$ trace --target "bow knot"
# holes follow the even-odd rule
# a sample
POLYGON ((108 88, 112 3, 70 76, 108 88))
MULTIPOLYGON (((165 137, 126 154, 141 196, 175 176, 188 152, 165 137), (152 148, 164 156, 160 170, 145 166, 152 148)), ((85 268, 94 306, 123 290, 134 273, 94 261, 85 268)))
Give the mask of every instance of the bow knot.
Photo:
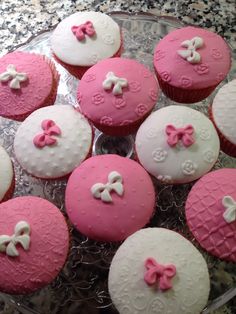
POLYGON ((168 136, 167 142, 171 147, 176 146, 177 142, 181 140, 184 146, 187 147, 191 146, 194 142, 193 133, 194 133, 194 129, 192 125, 187 125, 186 127, 182 128, 176 128, 175 126, 171 125, 167 125, 166 128, 166 133, 168 136))
POLYGON ((24 251, 29 249, 30 241, 30 226, 27 222, 23 221, 21 221, 16 224, 14 231, 14 234, 11 236, 5 235, 1 235, 0 238, 0 252, 5 253, 9 256, 14 257, 19 256, 19 253, 17 249, 16 250, 16 245, 19 244, 23 247, 24 251))
POLYGON ((204 43, 203 39, 200 37, 195 37, 190 40, 186 40, 181 43, 181 47, 185 47, 188 49, 184 50, 179 50, 177 51, 180 56, 185 59, 187 59, 188 62, 193 63, 199 63, 201 60, 201 55, 195 50, 202 47, 204 43))
POLYGON ((105 90, 109 90, 113 87, 112 93, 115 95, 119 95, 123 93, 122 90, 123 87, 127 87, 128 86, 128 82, 127 79, 118 77, 112 72, 108 72, 106 76, 106 78, 103 82, 103 87, 105 90))
POLYGON ((92 194, 95 198, 100 199, 104 202, 105 202, 109 203, 113 201, 111 196, 110 192, 114 191, 115 192, 120 196, 122 196, 124 191, 123 185, 122 182, 122 177, 118 172, 114 171, 113 171, 109 173, 108 178, 108 182, 105 184, 101 183, 97 183, 92 186, 91 191, 92 194))
POLYGON ((159 281, 159 285, 160 289, 164 291, 172 288, 172 285, 171 280, 176 274, 176 268, 174 265, 170 264, 171 265, 166 265, 158 264, 154 258, 148 258, 145 262, 145 266, 147 270, 144 276, 144 278, 145 282, 149 285, 153 285, 158 283, 159 281))
POLYGON ((47 145, 52 145, 56 143, 57 141, 56 139, 51 136, 54 135, 59 135, 61 134, 61 130, 60 129, 55 123, 53 120, 43 120, 41 126, 44 131, 42 134, 39 134, 34 137, 33 142, 36 147, 41 148, 47 145))
POLYGON ((224 218, 227 223, 230 223, 236 221, 236 203, 234 199, 230 196, 224 196, 222 203, 226 210, 225 211, 223 215, 224 218))
POLYGON ((72 26, 71 29, 73 33, 79 41, 81 41, 85 39, 85 35, 89 35, 87 36, 91 37, 96 34, 94 27, 92 22, 88 21, 78 26, 72 26))
POLYGON ((27 80, 28 78, 28 77, 26 73, 21 73, 16 71, 16 67, 12 64, 9 64, 6 71, 0 74, 0 81, 5 82, 6 82, 10 80, 10 85, 9 83, 10 88, 15 89, 20 89, 20 82, 23 82, 27 80))

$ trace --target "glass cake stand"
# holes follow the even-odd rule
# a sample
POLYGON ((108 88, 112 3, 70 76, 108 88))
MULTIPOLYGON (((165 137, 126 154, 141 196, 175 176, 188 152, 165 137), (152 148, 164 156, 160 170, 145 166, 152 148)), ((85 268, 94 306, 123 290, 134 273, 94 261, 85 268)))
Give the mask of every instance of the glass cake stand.
MULTIPOLYGON (((107 288, 107 280, 110 262, 120 244, 97 242, 90 240, 71 228, 71 247, 67 262, 63 270, 54 282, 49 286, 29 296, 11 296, 0 293, 0 313, 47 314, 47 313, 78 314, 117 313, 112 305, 107 288)), ((156 207, 156 212, 153 216, 149 226, 156 226, 168 228, 181 232, 197 246, 204 256, 207 262, 210 274, 211 284, 210 301, 221 296, 220 303, 224 304, 229 299, 223 293, 236 286, 236 268, 234 264, 222 261, 204 252, 194 240, 186 227, 184 208, 185 201, 192 184, 174 186, 155 183, 158 193, 156 207)), ((121 12, 115 12, 110 14, 121 27, 124 41, 124 49, 123 56, 136 59, 152 69, 152 56, 155 44, 170 31, 184 25, 174 18, 157 16, 145 13, 129 14, 121 12)), ((0 118, 0 144, 4 146, 14 161, 16 178, 16 187, 14 196, 33 195, 42 197, 52 202, 65 214, 64 203, 64 195, 66 184, 66 180, 47 181, 34 178, 30 176, 22 169, 14 158, 13 149, 14 136, 19 124, 8 119, 0 118)), ((134 137, 130 136, 122 138, 111 138, 97 131, 93 147, 93 154, 116 153, 132 159, 133 151, 134 137)), ((76 89, 79 81, 73 77, 61 66, 56 64, 61 76, 56 103, 77 106, 76 97, 76 89)), ((46 31, 31 39, 16 49, 44 54, 51 57, 50 42, 51 31, 46 31)), ((221 152, 218 160, 214 168, 236 168, 236 159, 230 157, 221 152)), ((213 313, 230 314, 236 313, 236 299, 232 300, 213 313)), ((226 82, 236 76, 236 50, 235 43, 229 43, 232 49, 233 60, 232 69, 228 76, 226 82)), ((190 106, 207 114, 207 108, 214 94, 202 102, 190 106)), ((170 105, 175 103, 162 94, 157 104, 158 108, 170 105)))

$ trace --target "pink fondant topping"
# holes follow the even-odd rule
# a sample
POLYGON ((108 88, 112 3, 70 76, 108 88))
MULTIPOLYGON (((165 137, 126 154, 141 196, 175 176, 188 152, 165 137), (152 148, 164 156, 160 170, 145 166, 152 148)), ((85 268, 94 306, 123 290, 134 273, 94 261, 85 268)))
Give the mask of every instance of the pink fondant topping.
POLYGON ((6 71, 0 74, 0 81, 5 82, 10 81, 9 85, 11 89, 20 89, 20 83, 26 81, 28 78, 27 74, 22 72, 17 72, 16 68, 13 64, 9 64, 7 67, 6 71))
POLYGON ((173 264, 167 265, 158 264, 154 258, 148 258, 145 262, 145 268, 148 270, 145 272, 144 279, 148 286, 159 284, 160 289, 164 291, 171 289, 172 287, 171 279, 176 275, 176 268, 173 264))
POLYGON ((120 196, 122 196, 124 192, 124 188, 122 182, 123 181, 122 177, 118 172, 114 171, 113 171, 109 173, 108 178, 108 182, 105 184, 101 183, 97 183, 92 186, 91 191, 92 195, 96 198, 108 203, 113 201, 110 192, 114 191, 115 192, 120 196))
POLYGON ((224 213, 223 212, 223 216, 226 222, 229 223, 236 221, 236 201, 230 196, 224 196, 223 200, 222 198, 222 203, 225 209, 226 209, 224 213))
POLYGON ((200 37, 196 37, 198 36, 194 37, 190 40, 186 40, 181 43, 181 46, 187 48, 186 50, 179 50, 177 51, 180 56, 188 61, 188 62, 193 63, 198 63, 201 61, 201 57, 200 53, 196 51, 197 49, 202 47, 204 43, 203 39, 200 37))
POLYGON ((90 21, 85 22, 85 23, 78 26, 72 26, 71 29, 73 33, 79 41, 81 41, 85 39, 85 35, 88 35, 90 37, 94 36, 96 33, 95 29, 94 28, 93 23, 90 21))
POLYGON ((175 126, 171 125, 167 125, 166 128, 166 133, 168 136, 167 143, 172 147, 177 145, 178 141, 182 141, 182 142, 185 147, 189 147, 190 146, 195 142, 193 137, 194 129, 192 125, 187 125, 186 127, 182 128, 176 128, 175 126))
POLYGON ((57 126, 53 120, 43 120, 41 126, 44 131, 44 132, 35 136, 33 140, 34 145, 39 148, 42 148, 47 145, 49 146, 54 144, 58 141, 56 139, 51 136, 54 135, 60 135, 61 133, 61 129, 57 126))

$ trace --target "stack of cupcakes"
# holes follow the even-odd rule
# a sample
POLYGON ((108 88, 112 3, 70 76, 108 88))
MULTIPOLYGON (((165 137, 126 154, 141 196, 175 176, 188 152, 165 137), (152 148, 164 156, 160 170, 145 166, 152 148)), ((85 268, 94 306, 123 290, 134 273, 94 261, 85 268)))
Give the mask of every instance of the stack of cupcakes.
MULTIPOLYGON (((209 110, 211 122, 204 114, 187 106, 173 105, 152 112, 158 101, 161 89, 171 100, 182 103, 194 103, 207 98, 225 78, 230 69, 231 62, 229 49, 225 41, 217 34, 195 27, 187 27, 173 31, 162 39, 155 48, 154 57, 155 74, 135 60, 120 58, 122 47, 122 36, 118 24, 107 15, 95 12, 79 12, 68 17, 57 26, 50 40, 54 59, 80 80, 77 91, 78 106, 53 105, 56 99, 59 75, 53 62, 44 56, 20 52, 10 53, 0 59, 0 116, 24 122, 18 128, 14 142, 15 157, 23 169, 33 176, 42 179, 68 178, 65 194, 65 208, 70 221, 77 231, 96 241, 116 242, 125 240, 114 256, 109 273, 109 291, 114 304, 121 314, 132 313, 154 313, 197 314, 205 307, 209 293, 209 276, 206 262, 192 243, 174 231, 160 228, 145 228, 154 213, 156 192, 152 180, 167 184, 184 184, 200 179, 194 186, 186 201, 186 217, 190 229, 203 248, 220 258, 235 262, 236 195, 234 189, 236 175, 231 168, 208 173, 217 161, 220 149, 236 158, 235 115, 231 114, 236 110, 236 80, 222 87, 218 92, 209 110), (135 141, 136 161, 115 155, 91 156, 94 127, 110 136, 125 136, 137 132, 135 141)), ((33 196, 23 196, 10 200, 14 189, 14 172, 11 160, 4 148, 0 147, 0 257, 2 268, 0 279, 0 291, 15 294, 31 293, 48 284, 56 277, 66 262, 69 248, 69 234, 67 224, 59 209, 46 200, 33 196), (6 280, 11 267, 10 280, 6 280)))

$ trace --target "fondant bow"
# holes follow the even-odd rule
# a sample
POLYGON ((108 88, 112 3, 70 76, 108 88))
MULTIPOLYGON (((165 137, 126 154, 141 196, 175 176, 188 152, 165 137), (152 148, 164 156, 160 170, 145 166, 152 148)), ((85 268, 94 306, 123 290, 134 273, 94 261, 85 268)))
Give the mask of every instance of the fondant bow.
POLYGON ((224 218, 226 222, 230 223, 236 221, 236 203, 234 199, 230 196, 226 196, 222 199, 222 203, 226 210, 225 211, 223 215, 224 218))
POLYGON ((23 221, 21 221, 16 224, 14 231, 14 234, 11 236, 5 235, 1 235, 0 238, 0 252, 4 252, 9 256, 14 257, 19 256, 19 253, 17 249, 16 250, 16 245, 19 244, 25 249, 23 250, 27 250, 29 249, 30 241, 30 226, 27 222, 23 221))
POLYGON ((103 82, 103 88, 106 90, 108 90, 112 88, 113 85, 113 89, 112 92, 114 95, 118 95, 122 94, 122 88, 128 86, 128 82, 127 79, 123 78, 120 78, 116 76, 115 75, 113 72, 108 72, 106 76, 106 78, 103 82))
POLYGON ((100 199, 104 202, 113 202, 110 192, 114 191, 115 192, 120 196, 123 195, 124 190, 122 182, 122 177, 118 172, 114 171, 113 171, 109 173, 108 178, 108 182, 105 184, 101 183, 97 183, 92 186, 91 191, 92 194, 95 198, 100 199))
POLYGON ((94 27, 92 22, 88 21, 78 26, 72 26, 71 29, 73 33, 76 37, 80 41, 85 39, 85 35, 87 35, 91 37, 95 34, 96 34, 94 27))
POLYGON ((176 274, 176 268, 173 264, 168 265, 164 265, 158 264, 154 258, 148 258, 145 262, 145 266, 147 270, 144 276, 144 278, 145 282, 149 285, 153 285, 159 283, 159 285, 160 289, 164 291, 172 288, 172 285, 171 280, 176 274))
POLYGON ((26 81, 28 78, 27 74, 25 73, 21 73, 16 71, 16 67, 12 64, 9 64, 6 71, 0 74, 0 81, 5 82, 11 80, 9 86, 13 89, 20 89, 20 82, 26 81))
POLYGON ((56 139, 51 136, 54 135, 59 135, 61 134, 61 130, 60 129, 55 123, 53 120, 43 120, 41 126, 44 131, 42 134, 39 134, 34 137, 33 142, 36 147, 41 148, 47 145, 52 145, 56 143, 57 141, 56 139))
POLYGON ((171 147, 175 146, 178 142, 180 140, 181 140, 184 146, 187 147, 191 146, 194 142, 193 133, 194 133, 194 129, 192 125, 187 125, 186 127, 182 128, 176 128, 175 126, 171 125, 167 125, 166 128, 166 133, 168 136, 167 142, 171 147))
POLYGON ((188 62, 193 63, 199 63, 201 59, 201 55, 195 50, 202 47, 204 43, 203 39, 200 37, 195 37, 190 40, 186 40, 181 43, 181 46, 188 48, 185 50, 179 50, 177 51, 180 56, 185 59, 187 59, 188 62))

